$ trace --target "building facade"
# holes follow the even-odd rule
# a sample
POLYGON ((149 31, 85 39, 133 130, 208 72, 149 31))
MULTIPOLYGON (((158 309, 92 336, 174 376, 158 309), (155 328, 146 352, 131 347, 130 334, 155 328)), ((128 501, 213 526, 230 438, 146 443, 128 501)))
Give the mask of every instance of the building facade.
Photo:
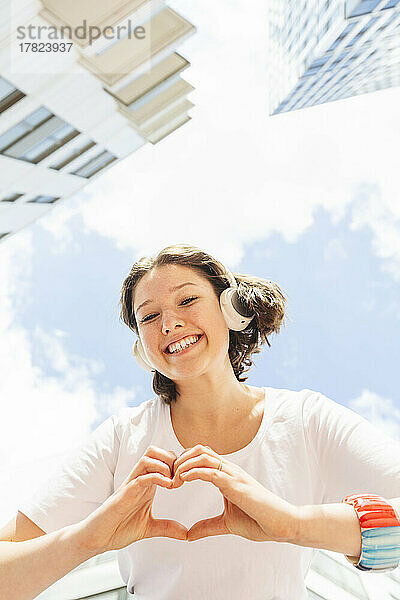
MULTIPOLYGON (((316 551, 315 555, 306 579, 307 587, 310 600, 400 600, 400 568, 390 573, 379 574, 362 572, 356 569, 340 554, 327 551, 316 551)), ((38 596, 38 600, 133 600, 135 596, 128 593, 119 572, 115 551, 111 551, 93 558, 79 566, 38 596)), ((242 600, 251 600, 249 597, 242 600)))
POLYGON ((277 114, 324 103, 394 86, 400 85, 400 0, 282 0, 274 0, 270 3, 269 42, 270 70, 269 75, 269 114, 277 114))
POLYGON ((194 88, 180 75, 190 64, 175 48, 196 30, 191 23, 160 0, 81 0, 72 4, 60 0, 15 0, 0 3, 0 242, 4 240, 86 185, 91 178, 95 177, 148 142, 155 144, 189 121, 188 111, 194 106, 186 97, 194 88))

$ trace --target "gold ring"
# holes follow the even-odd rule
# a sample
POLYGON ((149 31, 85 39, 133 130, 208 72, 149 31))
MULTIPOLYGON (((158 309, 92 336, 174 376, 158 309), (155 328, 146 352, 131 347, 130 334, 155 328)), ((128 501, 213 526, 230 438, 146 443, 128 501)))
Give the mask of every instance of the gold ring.
POLYGON ((222 471, 222 459, 220 459, 220 463, 218 467, 218 470, 222 471))

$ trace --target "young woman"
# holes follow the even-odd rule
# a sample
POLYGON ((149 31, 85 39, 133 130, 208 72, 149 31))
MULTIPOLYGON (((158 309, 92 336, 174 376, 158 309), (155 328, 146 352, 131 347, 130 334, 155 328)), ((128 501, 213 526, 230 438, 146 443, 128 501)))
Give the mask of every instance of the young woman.
POLYGON ((138 260, 122 286, 122 319, 139 336, 133 352, 140 365, 153 372, 154 398, 108 419, 92 433, 88 444, 62 469, 45 494, 20 508, 16 517, 0 534, 0 597, 22 600, 32 598, 81 562, 108 550, 118 549, 120 571, 129 591, 142 600, 220 599, 307 600, 304 579, 316 547, 343 553, 356 565, 362 555, 359 569, 395 569, 400 549, 400 462, 400 445, 383 435, 362 417, 316 392, 246 386, 243 373, 252 365, 252 357, 274 332, 278 333, 284 317, 285 298, 277 284, 253 276, 233 275, 211 255, 191 246, 178 245, 166 248, 155 257, 138 260), (372 527, 385 547, 369 559, 360 533, 372 527), (360 493, 380 495, 360 499, 360 493))

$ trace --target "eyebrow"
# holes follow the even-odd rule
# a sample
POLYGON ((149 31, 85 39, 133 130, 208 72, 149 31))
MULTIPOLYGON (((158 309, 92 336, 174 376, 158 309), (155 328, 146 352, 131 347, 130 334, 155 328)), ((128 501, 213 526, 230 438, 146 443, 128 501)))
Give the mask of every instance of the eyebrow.
MULTIPOLYGON (((170 292, 173 292, 182 288, 185 286, 189 285, 193 285, 197 286, 198 285, 192 282, 186 282, 181 284, 180 284, 169 289, 170 292)), ((146 300, 138 306, 135 312, 137 313, 141 307, 142 307, 154 301, 150 299, 148 299, 146 300)))

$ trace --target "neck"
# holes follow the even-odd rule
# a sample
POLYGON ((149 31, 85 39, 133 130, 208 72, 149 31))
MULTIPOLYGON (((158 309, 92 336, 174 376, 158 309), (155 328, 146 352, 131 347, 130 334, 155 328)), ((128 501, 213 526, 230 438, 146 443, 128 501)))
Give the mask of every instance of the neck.
POLYGON ((176 401, 171 406, 171 415, 174 422, 190 424, 190 429, 195 432, 210 433, 222 427, 232 429, 244 418, 250 415, 263 394, 258 388, 252 388, 237 381, 230 363, 224 366, 224 372, 213 373, 209 371, 195 379, 180 380, 177 384, 177 390, 179 394, 176 401))

